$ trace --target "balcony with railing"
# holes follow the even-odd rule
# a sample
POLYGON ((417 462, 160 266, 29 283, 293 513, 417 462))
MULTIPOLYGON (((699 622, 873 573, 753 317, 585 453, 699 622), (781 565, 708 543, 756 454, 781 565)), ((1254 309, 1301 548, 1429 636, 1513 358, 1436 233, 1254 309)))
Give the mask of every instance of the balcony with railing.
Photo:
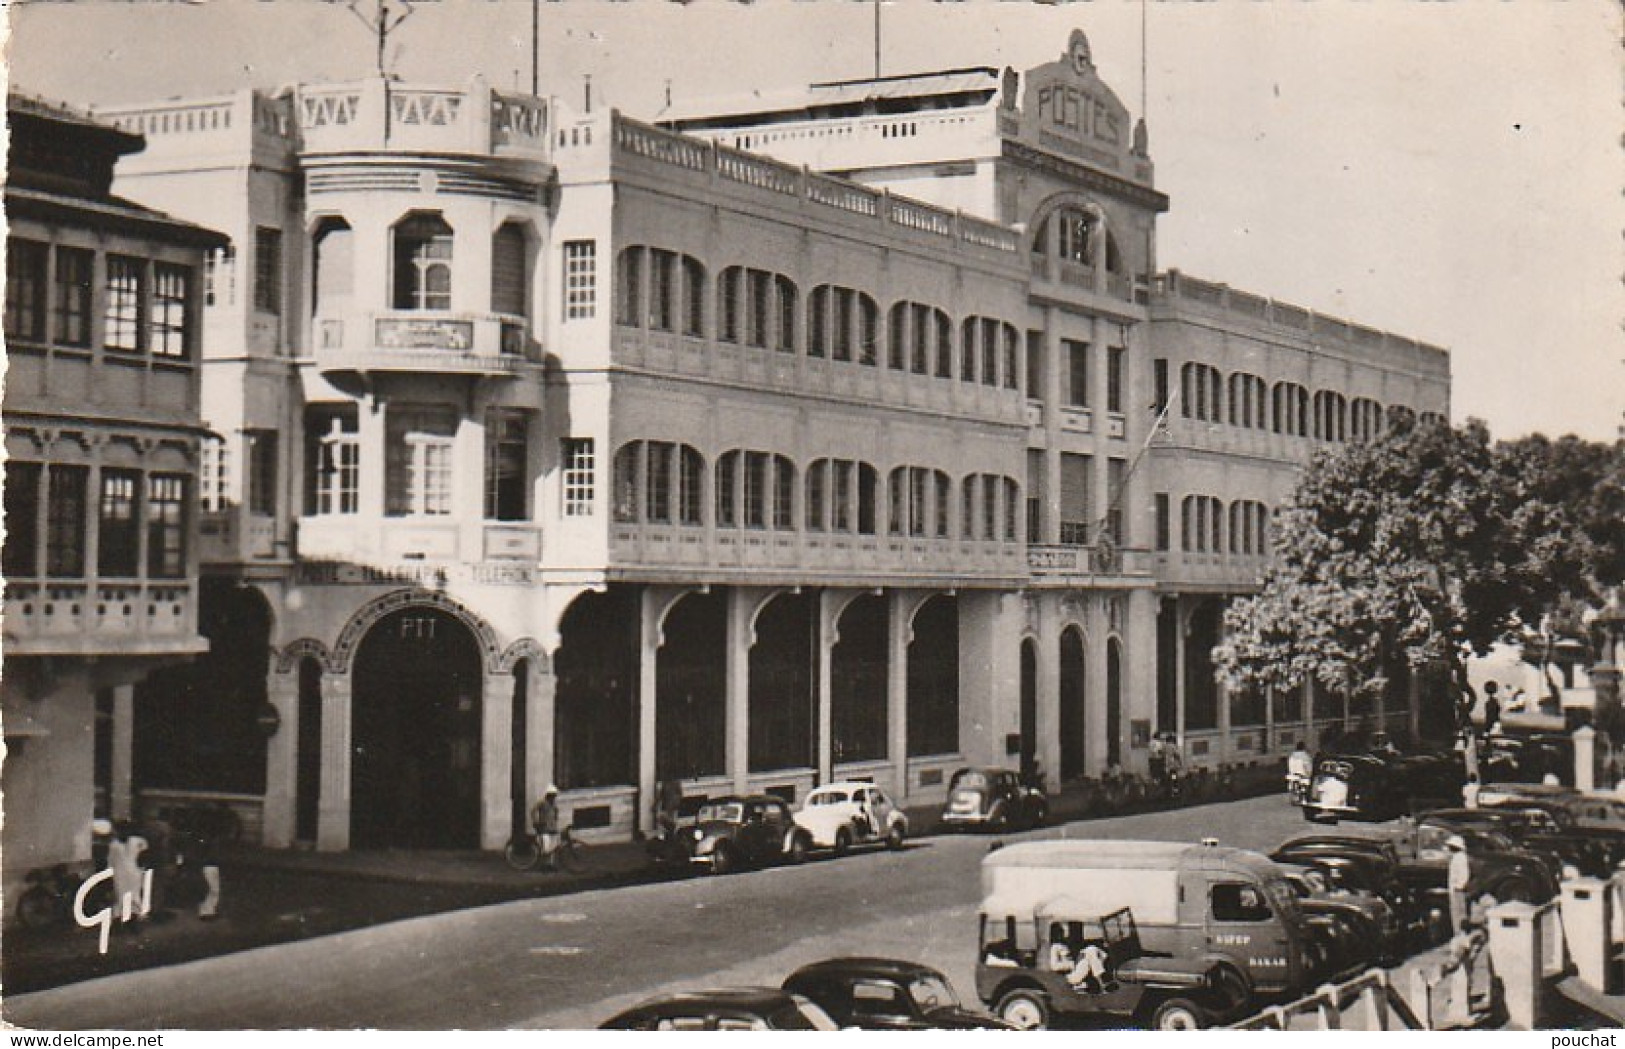
POLYGON ((374 77, 356 82, 302 86, 295 91, 293 111, 303 149, 309 153, 345 153, 372 148, 436 154, 509 154, 540 158, 550 154, 550 112, 546 100, 534 96, 496 92, 478 76, 459 86, 412 85, 374 77))
POLYGON ((1030 544, 1026 549, 1029 574, 1033 586, 1111 586, 1150 585, 1155 561, 1151 551, 1138 548, 1123 548, 1101 544, 1087 545, 1064 544, 1030 544))
POLYGON ((320 370, 327 375, 389 373, 426 373, 497 377, 517 375, 541 361, 541 348, 530 339, 525 319, 508 315, 417 311, 394 311, 318 317, 313 322, 313 355, 320 370))
POLYGON ((197 635, 197 590, 194 582, 186 580, 63 580, 7 579, 4 588, 4 646, 8 656, 53 655, 99 656, 184 654, 204 651, 207 643, 197 635))
POLYGON ((735 575, 742 579, 814 578, 831 583, 864 583, 888 579, 1008 582, 1026 575, 1020 543, 986 540, 755 528, 715 528, 645 523, 616 523, 610 533, 610 569, 648 574, 702 572, 711 577, 735 575))
POLYGON ((1260 586, 1270 561, 1269 555, 1213 552, 1179 551, 1159 551, 1153 556, 1159 581, 1170 586, 1217 590, 1254 590, 1260 586))

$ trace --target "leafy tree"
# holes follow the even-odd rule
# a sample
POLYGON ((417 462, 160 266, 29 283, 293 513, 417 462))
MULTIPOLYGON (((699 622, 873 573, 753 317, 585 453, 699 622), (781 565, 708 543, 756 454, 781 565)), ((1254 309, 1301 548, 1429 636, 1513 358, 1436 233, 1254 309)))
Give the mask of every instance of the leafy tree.
POLYGON ((1444 665, 1463 686, 1462 659, 1468 651, 1485 652, 1494 641, 1512 637, 1564 593, 1585 588, 1585 550, 1565 508, 1533 496, 1533 482, 1522 479, 1530 458, 1498 455, 1483 424, 1475 420, 1459 428, 1405 418, 1375 441, 1324 450, 1313 459, 1275 525, 1277 559, 1258 594, 1235 602, 1226 612, 1226 639, 1213 653, 1221 677, 1233 688, 1269 686, 1290 690, 1309 680, 1352 695, 1381 692, 1400 668, 1444 665))
POLYGON ((1625 582, 1625 440, 1608 443, 1587 441, 1571 435, 1554 440, 1539 434, 1500 444, 1497 448, 1504 472, 1525 498, 1565 509, 1577 530, 1571 541, 1584 544, 1586 576, 1598 595, 1625 582))

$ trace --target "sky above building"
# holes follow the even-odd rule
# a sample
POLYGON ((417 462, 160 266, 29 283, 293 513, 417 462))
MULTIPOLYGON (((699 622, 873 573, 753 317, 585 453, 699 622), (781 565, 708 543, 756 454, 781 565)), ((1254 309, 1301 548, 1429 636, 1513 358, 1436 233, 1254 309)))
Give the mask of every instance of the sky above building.
MULTIPOLYGON (((1097 67, 1135 116, 1146 114, 1158 185, 1173 202, 1159 223, 1159 265, 1444 346, 1452 352, 1454 418, 1483 417, 1500 438, 1537 431, 1612 440, 1625 417, 1625 273, 1619 5, 1603 0, 1430 3, 1402 0, 1151 2, 1124 0, 1047 4, 1008 0, 895 0, 880 7, 880 72, 886 75, 979 65, 1025 69, 1060 57, 1073 27, 1089 34, 1097 67)), ((671 100, 775 92, 875 73, 875 6, 853 0, 699 0, 685 4, 659 0, 432 0, 420 3, 386 43, 389 70, 409 81, 456 84, 479 72, 499 87, 529 90, 535 13, 540 91, 580 107, 590 78, 593 101, 650 120, 671 100)), ((375 68, 376 42, 346 4, 304 0, 197 0, 191 3, 81 2, 12 4, 9 61, 14 87, 78 104, 114 103, 360 77, 375 68)))

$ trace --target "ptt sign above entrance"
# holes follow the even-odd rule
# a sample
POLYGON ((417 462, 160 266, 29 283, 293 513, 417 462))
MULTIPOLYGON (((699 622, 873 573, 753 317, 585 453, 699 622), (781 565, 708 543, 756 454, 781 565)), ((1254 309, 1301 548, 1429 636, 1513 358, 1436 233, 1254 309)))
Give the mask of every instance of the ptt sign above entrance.
MULTIPOLYGON (((1129 151, 1131 122, 1127 109, 1096 73, 1088 40, 1082 30, 1073 30, 1066 53, 1059 60, 1029 71, 1025 77, 1019 137, 1031 145, 1083 159, 1113 171, 1128 170, 1124 158, 1129 151)), ((1007 94, 1006 106, 1012 101, 1007 94)))
POLYGON ((417 563, 370 565, 335 562, 307 561, 298 564, 297 575, 299 583, 309 585, 368 585, 406 583, 435 589, 453 583, 498 586, 530 586, 536 581, 532 565, 510 562, 459 563, 440 565, 417 563))

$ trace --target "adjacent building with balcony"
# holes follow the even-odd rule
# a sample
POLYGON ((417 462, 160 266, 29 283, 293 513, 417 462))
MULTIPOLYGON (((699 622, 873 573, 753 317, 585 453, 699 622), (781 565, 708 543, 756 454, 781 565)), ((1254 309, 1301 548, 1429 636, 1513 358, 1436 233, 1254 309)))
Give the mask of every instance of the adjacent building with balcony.
POLYGON ((29 869, 89 861, 93 815, 128 815, 131 775, 132 685, 157 668, 189 659, 208 647, 198 630, 197 523, 194 507, 200 460, 199 379, 203 260, 225 237, 110 194, 114 164, 142 148, 142 138, 60 106, 15 93, 7 96, 11 138, 5 205, 8 224, 4 326, 8 363, 3 409, 5 436, 4 665, 0 680, 5 746, 4 891, 10 900, 29 869))
MULTIPOLYGON (((1250 345, 1270 348, 1259 375, 1422 412, 1447 407, 1442 354, 1383 336, 1374 348, 1321 317, 1292 332, 1224 303, 1186 304, 1191 279, 1156 275, 1154 222, 1169 200, 1155 188, 1146 132, 1096 74, 1086 37, 1075 32, 1059 60, 1022 73, 979 69, 818 86, 792 98, 641 120, 467 84, 434 88, 381 78, 109 109, 105 116, 151 143, 119 172, 126 193, 229 233, 208 269, 205 420, 220 439, 205 449, 202 631, 221 653, 156 678, 143 694, 143 791, 224 794, 253 814, 268 845, 500 847, 548 782, 561 786, 566 819, 609 835, 649 826, 656 781, 678 777, 690 795, 766 789, 792 797, 835 775, 871 778, 911 801, 939 798, 946 773, 963 762, 1037 762, 1064 778, 1144 765, 1150 732, 1200 728, 1158 701, 1167 657, 1200 664, 1199 642, 1166 638, 1170 608, 1258 585, 1268 520, 1316 438, 1282 436, 1269 454, 1189 430, 1177 404, 1160 426, 1156 406, 1187 362, 1237 373, 1250 345), (1164 543, 1167 504, 1209 493, 1247 520, 1248 547, 1217 569, 1164 543), (215 734, 164 728, 215 717, 215 734), (1347 359, 1344 374, 1311 362, 1327 352, 1347 359)), ((1206 760, 1246 759, 1227 739, 1206 760)))

